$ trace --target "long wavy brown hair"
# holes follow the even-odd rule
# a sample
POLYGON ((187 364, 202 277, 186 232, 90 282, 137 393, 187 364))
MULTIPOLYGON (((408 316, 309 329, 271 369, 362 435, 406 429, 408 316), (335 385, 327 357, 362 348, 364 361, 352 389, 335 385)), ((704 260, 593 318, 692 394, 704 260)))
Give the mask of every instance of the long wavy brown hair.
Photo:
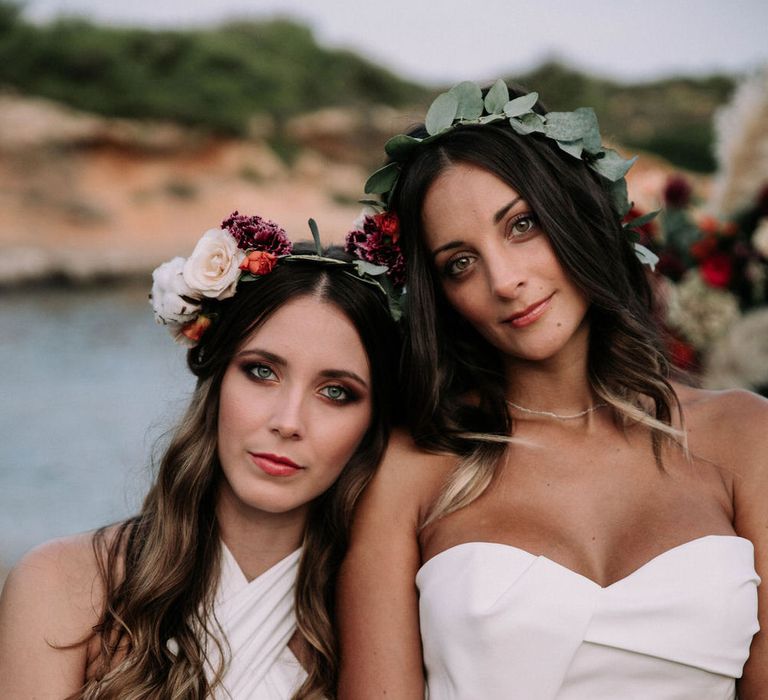
MULTIPOLYGON (((595 394, 613 408, 615 418, 622 424, 641 423, 649 427, 652 450, 658 465, 662 468, 662 445, 681 438, 681 432, 672 426, 673 416, 680 415, 679 403, 671 384, 649 283, 605 187, 585 163, 562 152, 553 141, 538 134, 518 135, 506 122, 458 126, 418 150, 404 166, 387 205, 401 218, 401 241, 407 264, 408 313, 406 319, 403 391, 408 421, 417 443, 428 450, 453 452, 463 458, 449 483, 428 516, 425 524, 470 503, 488 487, 515 430, 506 403, 506 380, 500 353, 454 310, 445 297, 423 238, 422 207, 426 194, 439 175, 456 163, 471 164, 490 172, 517 191, 532 207, 564 271, 589 301, 590 339, 587 376, 595 394)), ((422 125, 409 132, 414 136, 428 136, 422 125)), ((512 98, 525 93, 510 90, 512 98)))
POLYGON ((338 655, 334 623, 335 577, 347 544, 347 535, 353 506, 377 466, 388 436, 398 354, 398 336, 382 293, 372 286, 354 279, 342 266, 295 262, 278 266, 267 278, 241 285, 234 297, 220 304, 219 317, 198 346, 188 352, 188 365, 198 379, 190 404, 159 463, 157 476, 137 516, 94 534, 93 545, 106 595, 102 617, 85 643, 98 650, 88 662, 86 684, 70 699, 159 700, 201 699, 209 696, 222 677, 230 651, 211 609, 220 567, 219 531, 215 515, 217 487, 223 477, 217 454, 217 426, 221 380, 234 354, 252 332, 285 302, 307 294, 338 307, 356 327, 371 365, 372 423, 335 484, 312 503, 306 526, 297 579, 295 606, 298 630, 307 647, 307 679, 294 695, 294 700, 334 697, 338 655), (218 648, 222 660, 211 683, 204 673, 212 643, 218 648), (179 649, 167 648, 172 637, 179 649))

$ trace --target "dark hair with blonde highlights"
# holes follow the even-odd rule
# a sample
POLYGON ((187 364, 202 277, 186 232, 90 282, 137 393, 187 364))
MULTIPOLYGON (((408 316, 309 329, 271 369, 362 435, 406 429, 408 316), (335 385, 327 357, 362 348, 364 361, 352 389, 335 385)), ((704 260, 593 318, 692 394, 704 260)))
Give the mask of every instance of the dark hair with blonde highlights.
MULTIPOLYGON (((190 405, 160 462, 157 477, 137 516, 94 535, 93 544, 106 590, 103 616, 90 639, 98 638, 100 651, 89 661, 86 685, 71 698, 158 699, 208 697, 224 671, 223 663, 213 684, 205 678, 206 643, 217 645, 223 660, 229 651, 211 612, 220 566, 219 532, 214 509, 222 472, 217 453, 219 394, 223 376, 239 346, 283 304, 307 295, 339 308, 356 328, 368 358, 371 373, 372 417, 370 426, 335 484, 310 505, 297 579, 295 608, 298 630, 308 649, 308 677, 293 697, 297 700, 335 696, 338 654, 333 618, 335 576, 347 543, 348 528, 354 503, 373 473, 387 441, 396 384, 392 381, 399 352, 398 334, 381 290, 350 275, 343 266, 313 261, 294 261, 278 265, 267 277, 240 285, 234 297, 220 303, 217 320, 188 355, 188 365, 198 379, 190 405), (179 645, 174 655, 166 647, 172 637, 179 645)), ((295 253, 312 253, 297 246, 295 253)), ((330 256, 345 259, 337 250, 330 256)))
MULTIPOLYGON (((427 520, 431 521, 472 501, 488 486, 513 428, 505 400, 505 381, 500 353, 479 335, 447 302, 423 238, 422 205, 429 189, 441 174, 458 163, 480 167, 516 190, 530 204, 565 272, 590 302, 589 316, 591 325, 588 365, 589 381, 596 395, 611 406, 618 421, 647 424, 656 461, 660 466, 663 441, 679 438, 680 432, 672 427, 672 418, 680 406, 668 378, 668 367, 653 312, 650 286, 630 240, 599 177, 584 162, 561 151, 555 142, 538 134, 519 135, 503 120, 487 125, 456 125, 429 143, 420 146, 403 166, 396 187, 390 194, 388 207, 400 217, 402 247, 407 264, 408 314, 406 319, 404 402, 415 439, 423 448, 456 453, 464 460, 427 520)), ((423 139, 428 133, 419 126, 409 134, 423 139)))

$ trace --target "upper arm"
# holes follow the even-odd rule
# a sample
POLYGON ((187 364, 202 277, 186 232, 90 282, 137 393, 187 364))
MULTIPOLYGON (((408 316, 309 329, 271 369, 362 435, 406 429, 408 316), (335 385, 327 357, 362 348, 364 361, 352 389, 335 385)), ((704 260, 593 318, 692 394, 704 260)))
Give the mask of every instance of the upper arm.
POLYGON ((418 534, 421 510, 434 491, 437 473, 429 468, 436 458, 419 452, 403 436, 395 436, 379 469, 360 500, 355 515, 348 552, 340 573, 337 609, 341 646, 341 667, 338 698, 359 700, 387 696, 404 700, 424 697, 424 683, 418 615, 418 595, 414 578, 420 565, 418 534))
POLYGON ((752 541, 755 549, 755 568, 763 582, 758 588, 758 617, 761 630, 754 638, 750 650, 750 656, 744 668, 744 673, 739 685, 739 697, 743 700, 750 700, 761 697, 768 685, 768 438, 768 402, 756 396, 741 394, 733 412, 734 436, 723 436, 727 439, 738 437, 733 443, 738 445, 737 468, 741 476, 734 481, 734 493, 735 527, 737 534, 752 541), (742 426, 750 426, 746 431, 742 426))
POLYGON ((41 546, 27 554, 9 574, 0 597, 0 687, 5 698, 59 699, 78 690, 84 682, 87 656, 87 644, 78 644, 69 648, 61 648, 86 638, 98 620, 98 590, 93 587, 98 578, 96 564, 88 536, 55 541, 41 546))

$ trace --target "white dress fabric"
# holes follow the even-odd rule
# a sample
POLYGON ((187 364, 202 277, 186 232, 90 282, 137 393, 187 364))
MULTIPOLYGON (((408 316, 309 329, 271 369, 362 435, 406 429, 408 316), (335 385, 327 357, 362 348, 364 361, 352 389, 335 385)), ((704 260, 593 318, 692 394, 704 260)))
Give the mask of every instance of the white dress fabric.
MULTIPOLYGON (((222 544, 221 576, 214 603, 215 615, 229 644, 230 652, 222 684, 215 688, 214 697, 219 700, 288 700, 306 678, 305 672, 287 645, 296 628, 294 609, 295 584, 301 550, 296 550, 252 581, 248 581, 228 548, 222 544)), ((209 649, 214 668, 219 660, 215 649, 209 649)))
POLYGON ((740 536, 703 536, 662 553, 623 579, 605 587, 553 561, 507 544, 473 542, 454 546, 424 563, 415 580, 420 592, 420 621, 429 700, 734 700, 736 678, 740 678, 757 624, 757 587, 761 581, 755 571, 753 544, 740 536))

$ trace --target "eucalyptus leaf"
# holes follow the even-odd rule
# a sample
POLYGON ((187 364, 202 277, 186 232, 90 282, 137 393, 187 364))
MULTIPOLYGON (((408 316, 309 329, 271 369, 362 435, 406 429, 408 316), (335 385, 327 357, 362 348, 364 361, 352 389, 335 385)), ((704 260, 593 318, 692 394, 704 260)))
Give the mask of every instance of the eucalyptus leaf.
POLYGON ((628 200, 628 193, 626 180, 622 178, 616 181, 611 182, 609 190, 614 208, 616 210, 620 217, 624 217, 628 212, 630 210, 631 206, 628 200))
POLYGON ((589 133, 593 126, 594 114, 593 110, 577 110, 573 112, 550 112, 545 115, 546 122, 544 132, 547 137, 560 141, 574 141, 578 139, 583 139, 585 135, 589 133))
POLYGON ((383 206, 381 200, 366 199, 358 200, 358 203, 367 206, 374 207, 380 210, 383 206))
POLYGON ((543 132, 544 128, 544 120, 542 116, 532 112, 529 112, 519 117, 511 118, 510 123, 516 121, 519 127, 519 133, 526 134, 537 132, 543 132))
POLYGON ((481 89, 477 83, 470 81, 464 81, 454 86, 450 89, 448 94, 454 95, 458 102, 458 107, 455 115, 455 119, 476 119, 482 115, 483 111, 484 103, 481 89))
POLYGON ((573 157, 580 159, 583 152, 583 141, 580 139, 569 141, 565 141, 557 140, 556 142, 559 148, 573 157))
POLYGON ((385 145, 385 151, 393 160, 406 160, 417 146, 421 143, 421 139, 416 138, 405 134, 398 134, 387 141, 385 145))
POLYGON ((484 101, 485 110, 490 115, 498 114, 503 112, 505 106, 509 101, 509 93, 507 85, 503 80, 499 79, 494 84, 487 92, 484 101))
POLYGON ((261 275, 254 275, 248 272, 243 272, 238 279, 238 283, 255 281, 261 278, 261 275))
POLYGON ((574 113, 583 125, 583 133, 581 137, 585 150, 593 154, 601 150, 602 146, 597 116, 592 108, 577 108, 574 113))
POLYGON ((313 239, 315 246, 316 251, 318 256, 322 256, 322 245, 320 239, 319 230, 316 221, 312 218, 308 219, 308 223, 313 239))
POLYGON ((386 273, 388 269, 387 266, 378 265, 362 260, 356 260, 352 262, 359 274, 366 274, 372 276, 380 275, 386 273))
POLYGON ((539 96, 537 92, 533 92, 514 99, 508 102, 504 106, 504 112, 507 117, 517 117, 530 111, 537 101, 539 96))
POLYGON ((640 227, 650 222, 659 214, 661 210, 659 209, 635 218, 625 224, 625 227, 629 228, 640 227))
POLYGON ((607 179, 614 182, 623 178, 637 159, 636 156, 628 160, 623 158, 614 149, 605 149, 605 153, 604 157, 594 161, 591 166, 594 170, 607 179))
POLYGON ((648 265, 652 271, 655 271, 655 267, 659 260, 658 256, 646 247, 638 243, 634 243, 635 254, 642 264, 648 265))
POLYGON ((435 135, 450 127, 456 117, 459 107, 459 101, 455 94, 448 92, 440 95, 433 101, 427 113, 425 120, 425 125, 427 132, 431 135, 435 135))
POLYGON ((479 124, 486 124, 502 120, 506 118, 503 113, 497 113, 495 114, 491 114, 480 117, 476 122, 479 124))
POLYGON ((368 179, 365 184, 364 191, 367 194, 383 194, 389 192, 393 187, 399 175, 400 169, 398 163, 392 162, 375 171, 368 179))

